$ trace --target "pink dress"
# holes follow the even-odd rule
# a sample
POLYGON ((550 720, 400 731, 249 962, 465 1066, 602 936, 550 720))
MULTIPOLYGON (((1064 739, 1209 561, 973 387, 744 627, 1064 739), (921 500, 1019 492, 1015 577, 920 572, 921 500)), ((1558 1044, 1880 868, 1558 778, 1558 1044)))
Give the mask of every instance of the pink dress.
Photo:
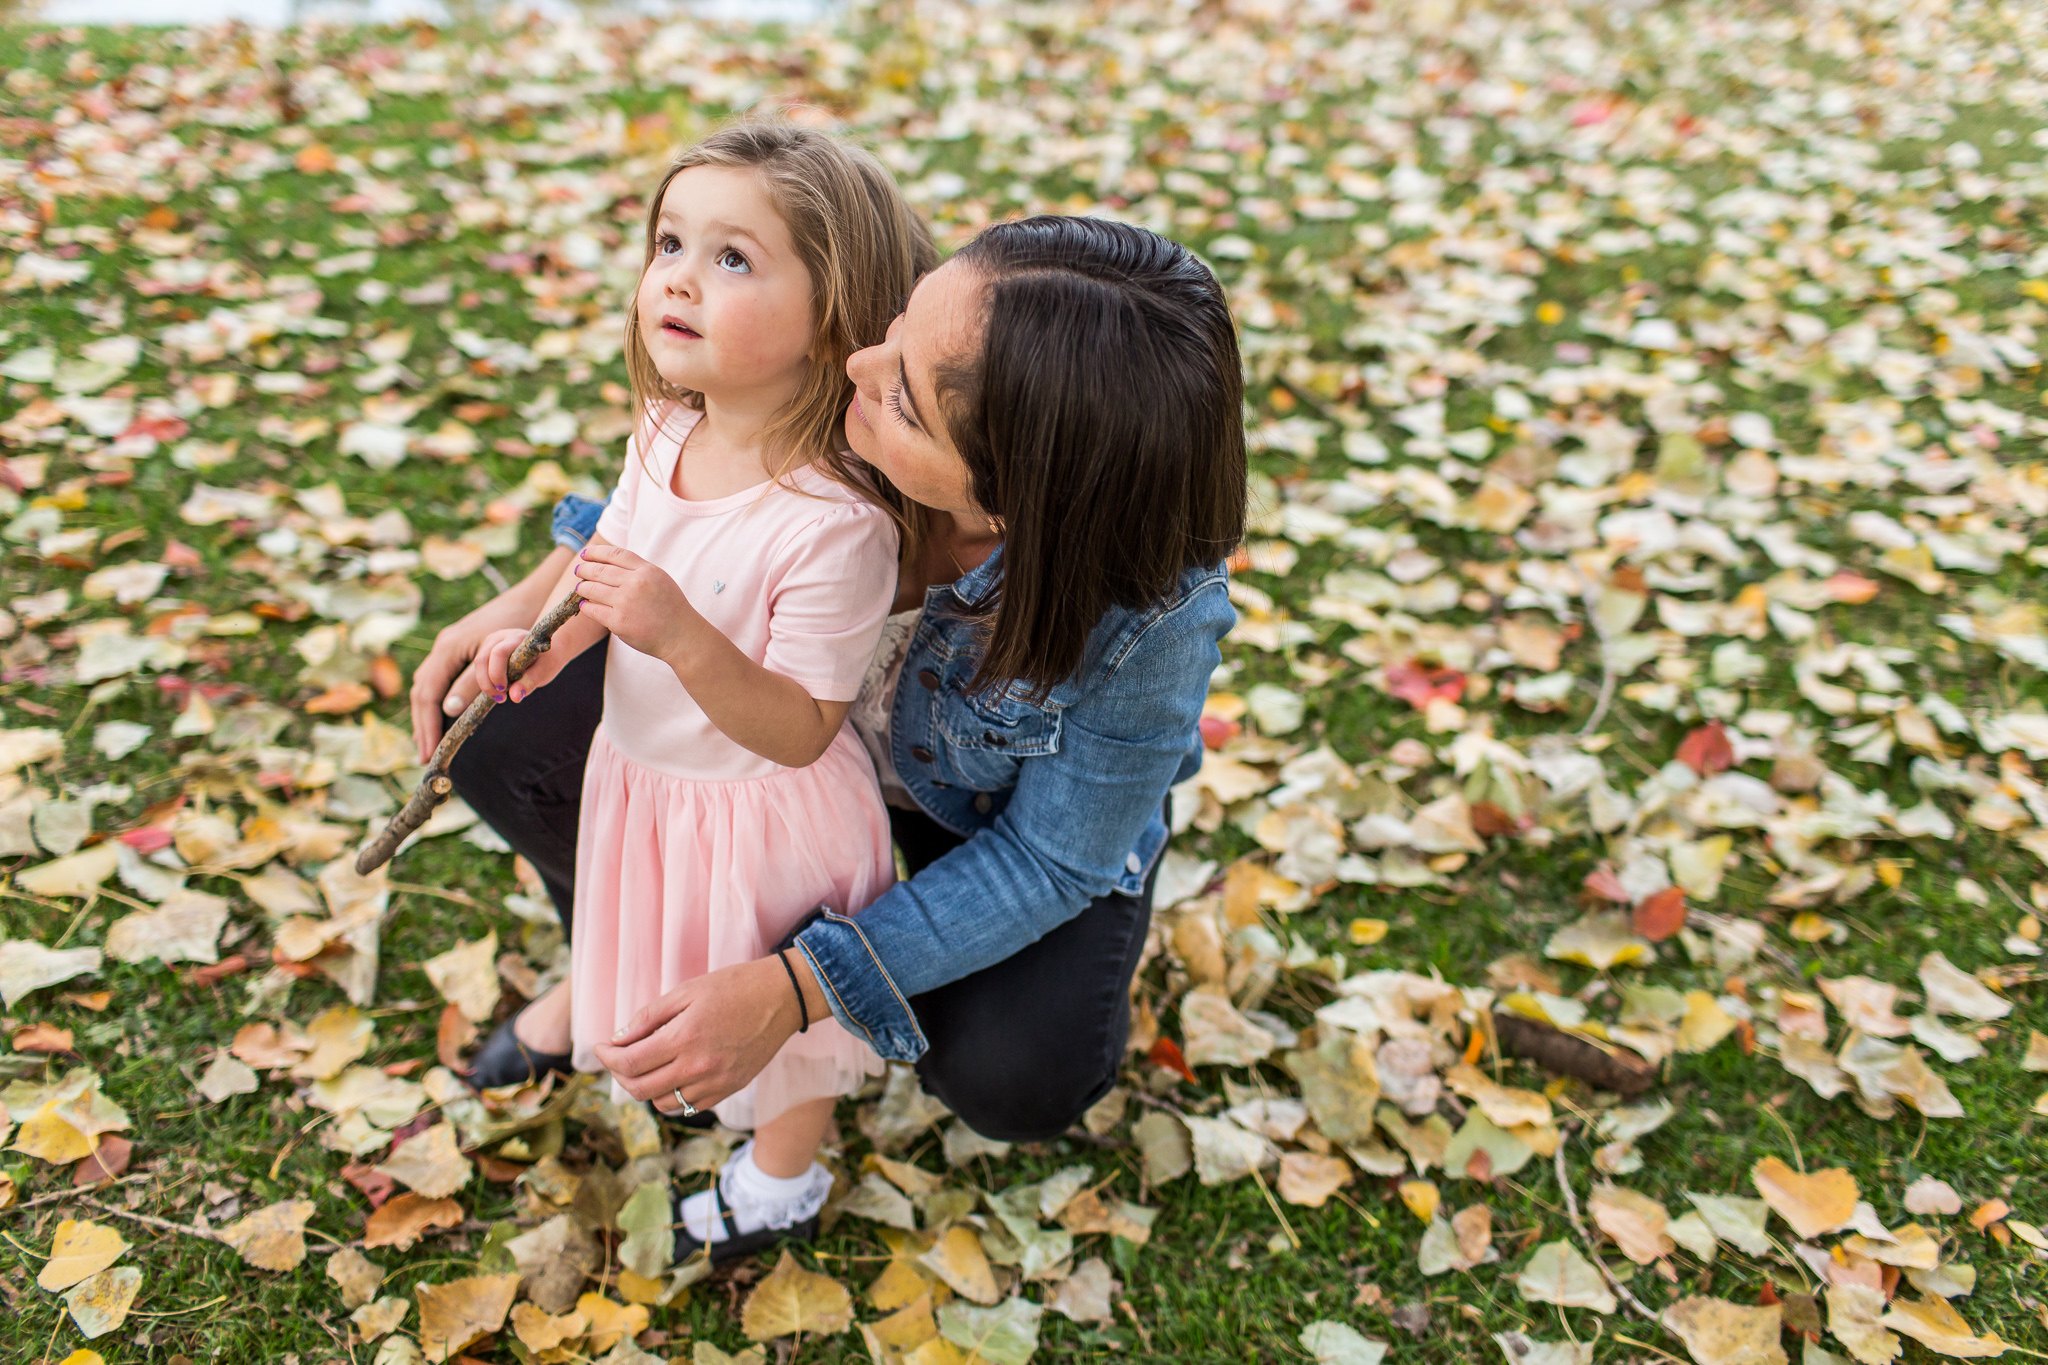
MULTIPOLYGON (((601 1071, 593 1048, 662 994, 693 977, 763 956, 806 912, 818 905, 853 914, 895 880, 889 825, 871 761, 850 728, 842 728, 822 758, 806 768, 785 768, 742 748, 714 726, 667 665, 612 638, 608 643, 603 719, 593 739, 582 793, 572 946, 573 1052, 578 1069, 601 1071)), ((754 661, 803 685, 819 701, 852 701, 858 692, 895 591, 898 537, 889 515, 815 469, 713 501, 688 501, 671 491, 681 440, 700 414, 679 409, 653 439, 644 464, 634 447, 597 533, 668 571, 697 610, 754 661)), ((754 1082, 716 1107, 727 1127, 751 1129, 804 1101, 850 1093, 882 1066, 874 1052, 829 1016, 790 1039, 754 1082)))

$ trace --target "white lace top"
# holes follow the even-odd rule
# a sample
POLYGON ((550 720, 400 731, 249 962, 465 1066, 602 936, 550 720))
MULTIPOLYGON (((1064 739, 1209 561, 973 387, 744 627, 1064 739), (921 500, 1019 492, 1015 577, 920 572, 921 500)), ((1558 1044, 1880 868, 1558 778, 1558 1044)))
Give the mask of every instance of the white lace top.
POLYGON ((916 809, 915 802, 899 778, 890 759, 890 711, 909 645, 921 617, 921 606, 888 616, 858 693, 849 710, 849 720, 875 766, 885 803, 903 809, 916 809))

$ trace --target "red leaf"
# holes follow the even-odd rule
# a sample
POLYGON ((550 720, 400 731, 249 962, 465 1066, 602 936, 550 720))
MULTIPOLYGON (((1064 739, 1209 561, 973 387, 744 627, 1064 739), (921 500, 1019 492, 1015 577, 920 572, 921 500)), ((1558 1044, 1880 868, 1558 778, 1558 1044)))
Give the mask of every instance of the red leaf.
POLYGON ((1218 750, 1241 733, 1242 727, 1236 722, 1213 716, 1204 715, 1199 722, 1199 729, 1203 743, 1209 749, 1218 750))
POLYGON ((1442 699, 1455 702, 1461 698, 1467 679, 1461 671, 1441 667, 1431 668, 1411 659, 1388 666, 1384 671, 1384 687, 1389 694, 1410 704, 1418 710, 1426 709, 1433 700, 1442 699))
POLYGON ((1767 1280, 1762 1283, 1757 1296, 1761 1305, 1768 1306, 1781 1302, 1780 1298, 1771 1282, 1767 1280))
POLYGON ((341 1172, 343 1179, 363 1193, 369 1201, 373 1209, 382 1207, 395 1191, 397 1187, 394 1178, 376 1171, 371 1164, 352 1161, 344 1166, 341 1172))
POLYGON ((1156 1040, 1148 1052, 1148 1061, 1176 1072, 1189 1082, 1197 1081, 1195 1075, 1189 1067, 1179 1046, 1170 1038, 1163 1036, 1156 1040))
POLYGON ((1845 570, 1833 575, 1825 581, 1824 586, 1834 602, 1851 604, 1863 604, 1873 599, 1880 590, 1880 583, 1845 570))
POLYGON ((1616 873, 1612 867, 1603 863, 1584 879, 1583 888, 1593 896, 1620 904, 1629 904, 1632 898, 1620 882, 1616 873))
POLYGON ((1732 767, 1734 757, 1724 724, 1716 720, 1689 733, 1679 746, 1677 758, 1704 778, 1732 767))
POLYGON ((1632 926, 1636 934, 1652 942, 1661 942, 1675 935, 1686 923, 1688 912, 1683 891, 1677 887, 1668 887, 1644 898, 1633 910, 1632 926))

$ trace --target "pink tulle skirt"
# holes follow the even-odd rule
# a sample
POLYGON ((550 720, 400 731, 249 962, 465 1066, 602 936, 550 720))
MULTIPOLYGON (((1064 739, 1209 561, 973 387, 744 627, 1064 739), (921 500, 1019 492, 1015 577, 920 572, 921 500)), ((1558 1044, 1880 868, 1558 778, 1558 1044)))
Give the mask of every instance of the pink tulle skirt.
MULTIPOLYGON (((621 756, 600 725, 593 739, 582 793, 572 946, 573 1053, 579 1070, 602 1071, 594 1050, 646 1005, 677 985, 720 968, 761 958, 811 909, 822 904, 843 915, 860 910, 894 882, 889 822, 870 761, 852 732, 844 729, 817 763, 755 779, 697 782, 661 773, 621 756)), ((849 1094, 883 1067, 875 1052, 829 1016, 789 1040, 754 1081, 715 1108, 722 1124, 749 1130, 808 1100, 849 1094)), ((614 1099, 630 1099, 615 1084, 614 1099)))

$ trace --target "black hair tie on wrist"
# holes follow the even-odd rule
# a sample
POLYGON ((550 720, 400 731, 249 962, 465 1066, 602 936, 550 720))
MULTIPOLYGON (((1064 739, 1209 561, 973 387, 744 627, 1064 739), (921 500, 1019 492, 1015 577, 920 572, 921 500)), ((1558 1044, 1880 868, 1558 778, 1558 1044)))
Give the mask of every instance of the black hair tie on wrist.
POLYGON ((799 982, 787 958, 786 949, 777 952, 777 959, 785 968, 797 997, 802 1021, 799 1032, 807 1032, 810 1022, 807 1005, 799 982))

